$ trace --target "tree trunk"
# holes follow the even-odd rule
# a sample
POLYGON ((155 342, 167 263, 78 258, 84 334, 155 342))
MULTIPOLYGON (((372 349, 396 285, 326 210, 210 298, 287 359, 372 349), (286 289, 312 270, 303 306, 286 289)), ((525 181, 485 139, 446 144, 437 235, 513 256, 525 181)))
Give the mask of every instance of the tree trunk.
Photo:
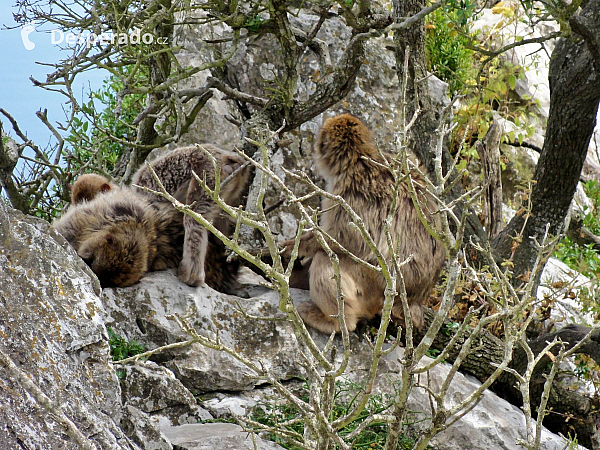
MULTIPOLYGON (((429 173, 433 174, 433 146, 437 139, 437 128, 439 124, 439 112, 433 104, 430 94, 427 81, 427 60, 425 50, 425 27, 421 20, 409 27, 394 32, 396 63, 400 85, 400 89, 404 89, 406 93, 406 122, 410 121, 418 107, 420 111, 418 118, 410 131, 409 140, 409 148, 415 152, 429 173), (409 52, 408 67, 408 74, 403 74, 406 52, 409 52), (402 85, 405 75, 407 83, 406 87, 402 85)), ((426 2, 421 0, 393 0, 393 7, 394 22, 399 23, 405 18, 414 15, 426 6, 426 2)))
MULTIPOLYGON (((514 250, 512 238, 524 228, 523 239, 513 255, 514 273, 525 275, 531 271, 537 254, 532 236, 541 238, 548 224, 550 234, 555 235, 563 232, 563 225, 578 183, 596 121, 600 96, 600 63, 594 59, 585 39, 577 42, 563 37, 558 43, 552 55, 549 73, 549 79, 551 96, 549 117, 547 123, 545 142, 536 168, 531 196, 532 209, 528 218, 524 212, 517 214, 495 241, 494 246, 500 258, 509 258, 514 250)), ((591 19, 585 22, 588 26, 593 27, 592 32, 595 36, 600 36, 600 0, 593 0, 588 3, 581 13, 582 18, 591 19)), ((515 278, 515 285, 519 281, 515 278)))
POLYGON ((502 129, 498 121, 495 118, 493 123, 489 128, 482 142, 478 140, 475 145, 480 158, 483 170, 483 179, 486 190, 483 196, 483 205, 482 210, 483 214, 484 226, 489 237, 493 238, 499 233, 502 222, 502 189, 500 159, 500 151, 499 149, 502 129))

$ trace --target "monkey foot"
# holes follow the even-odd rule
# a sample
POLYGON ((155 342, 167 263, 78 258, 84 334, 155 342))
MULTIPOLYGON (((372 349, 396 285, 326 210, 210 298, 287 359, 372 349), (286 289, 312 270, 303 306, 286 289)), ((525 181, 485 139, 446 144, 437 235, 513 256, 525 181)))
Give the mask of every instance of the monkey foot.
POLYGON ((178 276, 179 280, 190 286, 195 286, 193 287, 204 285, 205 281, 205 273, 204 268, 194 264, 184 259, 180 264, 178 271, 178 276))

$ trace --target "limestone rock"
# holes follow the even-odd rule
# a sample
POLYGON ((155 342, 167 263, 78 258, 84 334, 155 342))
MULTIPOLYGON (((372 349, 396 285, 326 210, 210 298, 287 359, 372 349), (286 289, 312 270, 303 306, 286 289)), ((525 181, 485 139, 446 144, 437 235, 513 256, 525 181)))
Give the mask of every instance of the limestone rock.
MULTIPOLYGON (((98 297, 99 287, 97 280, 65 240, 54 231, 47 222, 20 213, 5 206, 0 198, 0 332, 2 349, 15 363, 48 397, 62 406, 64 412, 99 449, 130 449, 137 448, 125 435, 118 426, 121 416, 120 388, 109 354, 108 338, 101 316, 102 305, 98 297)), ((0 440, 3 448, 77 448, 60 424, 27 393, 16 380, 8 376, 6 371, 0 368, 0 440)))
POLYGON ((164 429, 164 433, 177 448, 188 450, 232 450, 255 449, 262 450, 280 450, 284 448, 272 442, 266 441, 256 436, 256 447, 254 445, 252 436, 237 425, 228 423, 208 423, 206 424, 183 425, 164 429))
POLYGON ((583 324, 591 326, 596 322, 592 312, 582 313, 582 307, 576 300, 577 295, 571 296, 570 293, 579 293, 582 288, 594 289, 594 282, 583 275, 571 269, 563 262, 555 258, 550 258, 544 269, 541 278, 541 284, 537 294, 540 301, 546 298, 554 299, 555 301, 551 311, 551 318, 554 322, 556 328, 559 329, 569 324, 583 324))
MULTIPOLYGON (((209 393, 200 397, 200 401, 203 407, 210 411, 215 418, 224 419, 230 419, 236 417, 240 417, 249 416, 255 408, 260 407, 266 404, 271 406, 277 403, 284 403, 281 397, 274 387, 268 386, 260 386, 252 390, 233 394, 231 393, 219 392, 209 393)), ((290 380, 286 382, 286 387, 294 392, 299 392, 305 387, 305 383, 300 380, 290 380)))
MULTIPOLYGON (((277 293, 263 289, 258 291, 263 293, 251 299, 243 299, 222 294, 207 287, 194 288, 184 285, 169 271, 148 273, 141 282, 130 288, 104 289, 103 299, 107 313, 106 324, 128 340, 134 339, 145 343, 148 349, 190 339, 169 316, 175 314, 182 316, 192 313, 190 320, 199 333, 215 338, 218 332, 220 342, 237 350, 256 364, 261 364, 278 378, 285 379, 298 376, 302 373, 299 367, 296 342, 289 323, 254 320, 244 315, 271 317, 279 315, 277 293)), ((181 349, 171 350, 156 357, 156 361, 160 362, 170 369, 193 394, 221 390, 237 391, 250 389, 265 381, 257 379, 255 372, 229 354, 211 349, 197 343, 181 349)))
MULTIPOLYGON (((518 450, 524 448, 516 443, 525 438, 525 422, 522 412, 515 406, 500 398, 489 391, 485 391, 479 403, 467 414, 460 420, 446 430, 434 437, 431 444, 438 450, 491 449, 518 450)), ((458 373, 451 384, 448 393, 446 407, 452 407, 469 396, 481 383, 473 377, 458 373)), ((430 403, 427 393, 422 389, 413 389, 409 400, 408 409, 413 411, 413 418, 418 428, 425 427, 429 424, 430 411, 429 407, 430 403), (424 423, 418 420, 425 419, 424 423)), ((563 450, 566 445, 566 440, 551 433, 547 429, 543 428, 540 448, 546 450, 563 450)), ((434 390, 438 390, 450 371, 450 365, 437 365, 433 370, 429 371, 428 386, 434 390)), ((399 356, 391 354, 389 359, 399 356)), ((400 348, 398 354, 403 353, 400 348)))
MULTIPOLYGON (((500 398, 487 389, 476 406, 451 427, 435 436, 430 443, 435 450, 487 450, 492 449, 517 450, 522 448, 517 442, 526 438, 524 417, 519 408, 500 398)), ((430 398, 424 389, 416 387, 411 391, 406 408, 410 411, 407 422, 412 424, 408 430, 417 435, 423 430, 427 429, 431 422, 430 398)), ((404 349, 397 348, 379 363, 380 373, 377 379, 376 392, 393 396, 399 379, 393 375, 399 373, 401 369, 399 361, 404 355, 404 349)), ((482 384, 473 377, 457 373, 450 384, 444 407, 451 408, 465 399, 482 384)), ((352 370, 347 378, 355 382, 365 375, 368 370, 371 351, 365 343, 353 348, 351 363, 352 370)), ((451 366, 447 364, 440 364, 420 376, 420 382, 437 393, 450 372, 451 366)), ((561 450, 565 448, 566 440, 543 428, 540 448, 546 450, 561 450)), ((424 357, 420 364, 421 367, 431 361, 429 357, 424 357)))
POLYGON ((122 424, 123 429, 139 446, 145 450, 174 450, 170 441, 160 429, 160 417, 152 417, 132 405, 127 405, 124 409, 125 415, 122 424))
MULTIPOLYGON (((396 70, 396 62, 391 38, 382 37, 370 40, 366 43, 368 60, 360 70, 353 88, 347 97, 324 113, 320 114, 300 127, 299 132, 289 133, 294 142, 284 150, 286 161, 291 155, 299 164, 286 167, 307 168, 312 167, 312 159, 303 157, 310 153, 315 136, 324 118, 345 112, 352 113, 366 122, 372 129, 379 145, 386 151, 395 150, 395 134, 401 123, 401 97, 396 70)), ((228 72, 242 91, 261 96, 267 96, 270 88, 276 87, 273 80, 282 74, 275 69, 284 67, 276 40, 269 36, 254 36, 240 42, 234 55, 227 63, 228 72)), ((216 93, 179 144, 209 141, 228 148, 242 143, 238 129, 224 118, 228 114, 234 117, 236 113, 221 94, 216 93)), ((178 37, 184 48, 176 55, 183 66, 197 66, 214 57, 211 47, 205 43, 206 38, 215 39, 226 37, 231 31, 222 25, 187 28, 179 30, 178 37)), ((351 31, 342 18, 334 18, 325 22, 317 34, 317 38, 327 43, 333 64, 340 59, 344 49, 343 42, 349 38, 351 31)), ((316 85, 313 80, 320 75, 315 72, 318 67, 316 56, 308 50, 301 59, 299 81, 296 94, 300 100, 305 100, 314 92, 316 85)), ((448 85, 432 75, 427 79, 433 97, 442 107, 448 104, 447 93, 448 85)), ((310 31, 319 19, 318 15, 307 11, 300 11, 297 17, 289 17, 294 27, 310 31)), ((185 81, 193 87, 199 87, 206 82, 208 71, 204 71, 185 81)))
MULTIPOLYGON (((269 317, 283 317, 278 310, 278 296, 273 292, 260 288, 248 292, 253 296, 247 300, 220 294, 208 288, 191 288, 180 283, 171 272, 158 272, 147 275, 138 285, 124 289, 106 289, 103 294, 109 316, 106 320, 119 333, 146 343, 150 347, 189 339, 167 315, 191 313, 190 320, 200 334, 215 337, 218 329, 220 342, 235 350, 254 364, 267 369, 279 379, 298 377, 304 373, 303 361, 299 356, 299 350, 290 325, 284 321, 262 321, 245 316, 242 311, 254 316, 269 317)), ((187 388, 196 393, 206 393, 200 402, 217 417, 246 416, 267 400, 271 405, 282 400, 272 388, 263 388, 264 380, 258 379, 257 374, 228 354, 194 344, 181 350, 158 355, 155 359, 172 370, 187 388)), ((517 441, 524 438, 524 420, 521 411, 490 392, 485 392, 482 401, 460 421, 435 439, 432 444, 439 449, 488 449, 492 448, 517 449, 517 441)), ((361 380, 370 368, 371 348, 360 333, 350 333, 351 355, 345 379, 354 382, 361 380)), ((402 349, 397 349, 380 362, 376 390, 382 394, 393 395, 400 368, 398 359, 402 357, 402 349)), ((418 433, 430 418, 429 401, 422 390, 414 389, 409 401, 408 409, 414 412, 413 418, 423 422, 413 430, 418 433)), ((457 374, 451 384, 448 406, 455 404, 475 390, 481 384, 473 378, 457 374)), ((431 387, 436 390, 448 375, 451 366, 440 365, 430 371, 431 387)), ((545 450, 562 448, 564 440, 544 429, 543 436, 545 450)), ((322 349, 329 337, 311 330, 318 346, 322 349)), ((185 448, 208 448, 204 447, 186 447, 173 437, 168 429, 162 429, 173 445, 181 445, 185 448)), ((294 300, 301 301, 308 299, 306 291, 293 290, 294 300)), ((195 429, 186 424, 181 430, 195 429)), ((337 337, 337 345, 342 345, 337 337)))
POLYGON ((196 423, 203 420, 208 420, 213 418, 209 412, 198 406, 196 400, 193 396, 174 375, 171 371, 150 361, 139 361, 133 364, 128 364, 121 367, 123 374, 121 385, 125 406, 132 406, 150 415, 165 416, 173 425, 181 425, 189 423, 196 423))

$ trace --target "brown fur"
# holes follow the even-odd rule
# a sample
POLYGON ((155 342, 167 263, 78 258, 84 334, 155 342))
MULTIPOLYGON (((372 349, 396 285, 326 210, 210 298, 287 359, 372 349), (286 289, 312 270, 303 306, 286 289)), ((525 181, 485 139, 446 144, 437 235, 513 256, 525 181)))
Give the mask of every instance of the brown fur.
MULTIPOLYGON (((192 171, 206 179, 207 184, 213 189, 215 183, 213 167, 207 155, 200 149, 195 146, 176 149, 151 163, 152 167, 169 193, 185 204, 193 204, 193 210, 201 214, 208 220, 215 222, 218 218, 221 210, 207 195, 193 176, 192 171)), ((197 286, 205 282, 205 263, 210 233, 200 224, 187 215, 183 219, 185 235, 182 260, 178 269, 178 278, 190 286, 197 286)), ((236 154, 205 143, 203 147, 215 157, 221 170, 221 182, 244 162, 243 158, 236 154)), ((227 203, 232 204, 238 199, 247 181, 248 171, 244 170, 228 183, 220 194, 227 203)), ((156 190, 160 189, 147 167, 142 167, 133 177, 132 183, 156 190)), ((153 194, 137 189, 138 194, 146 196, 151 203, 164 203, 165 200, 153 194)), ((217 227, 226 227, 226 221, 217 221, 217 227)), ((223 245, 216 239, 212 240, 216 247, 223 245)), ((227 232, 226 228, 219 231, 227 232)))
MULTIPOLYGON (((175 209, 170 202, 138 188, 122 188, 96 196, 94 200, 76 205, 54 223, 55 228, 62 233, 98 276, 103 286, 128 286, 134 284, 148 271, 179 267, 179 278, 190 285, 196 286, 204 283, 206 274, 208 284, 215 289, 231 292, 236 285, 238 263, 227 263, 223 244, 199 224, 175 209)), ((224 232, 228 231, 228 221, 219 218, 219 208, 205 193, 192 176, 192 171, 205 178, 210 186, 214 188, 214 172, 209 158, 198 147, 187 147, 174 150, 151 164, 167 190, 183 203, 194 204, 194 210, 215 222, 215 226, 224 232)), ((204 145, 217 159, 223 180, 243 163, 243 159, 236 154, 222 150, 210 145, 204 145)), ((249 175, 245 170, 238 173, 223 189, 221 196, 230 204, 234 203, 239 197, 249 175)), ((134 176, 132 183, 159 190, 148 169, 144 166, 134 176)))
POLYGON ((78 204, 84 201, 91 201, 97 194, 107 192, 118 187, 111 183, 106 177, 95 174, 84 174, 79 176, 75 182, 70 186, 71 196, 71 202, 73 205, 78 204))
POLYGON ((168 208, 153 208, 149 203, 142 200, 127 187, 96 196, 91 202, 83 202, 72 207, 59 219, 52 224, 67 240, 98 277, 102 286, 129 286, 135 283, 149 270, 157 270, 175 266, 178 260, 177 249, 183 244, 183 229, 168 208))
MULTIPOLYGON (((392 206, 394 180, 390 170, 361 158, 366 157, 380 163, 384 163, 372 142, 370 131, 359 119, 347 114, 325 120, 316 143, 315 156, 317 168, 326 181, 328 191, 342 197, 361 217, 378 248, 386 259, 390 256, 382 225, 392 206)), ((408 186, 402 183, 391 229, 392 241, 401 260, 413 254, 413 260, 402 269, 412 319, 417 328, 423 325, 422 304, 436 282, 445 259, 445 252, 441 244, 430 235, 420 221, 408 192, 408 186)), ((307 324, 323 332, 339 331, 338 319, 332 316, 338 313, 336 297, 336 284, 332 265, 327 255, 312 236, 305 235, 300 250, 300 256, 306 258, 312 257, 309 272, 309 283, 312 302, 305 302, 297 309, 307 324)), ((349 330, 353 331, 360 320, 369 319, 380 313, 383 306, 385 283, 383 276, 360 265, 339 253, 341 282, 344 296, 345 318, 349 330)), ((329 199, 323 199, 322 204, 323 214, 320 226, 344 247, 359 257, 376 265, 377 260, 357 230, 348 226, 352 219, 329 199)), ((402 303, 398 298, 393 306, 392 315, 397 318, 403 317, 402 303)), ((434 201, 421 193, 424 202, 431 212, 435 209, 434 201)))

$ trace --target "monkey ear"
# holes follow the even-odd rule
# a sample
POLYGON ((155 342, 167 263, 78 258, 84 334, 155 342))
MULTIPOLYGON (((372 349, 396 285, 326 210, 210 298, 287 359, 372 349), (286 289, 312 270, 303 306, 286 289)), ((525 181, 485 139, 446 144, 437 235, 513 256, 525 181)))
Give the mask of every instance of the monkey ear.
POLYGON ((111 190, 111 186, 107 183, 105 183, 101 185, 100 190, 102 192, 106 192, 111 190))
POLYGON ((114 236, 112 234, 108 234, 106 237, 106 242, 109 246, 113 246, 116 244, 116 240, 114 236))

